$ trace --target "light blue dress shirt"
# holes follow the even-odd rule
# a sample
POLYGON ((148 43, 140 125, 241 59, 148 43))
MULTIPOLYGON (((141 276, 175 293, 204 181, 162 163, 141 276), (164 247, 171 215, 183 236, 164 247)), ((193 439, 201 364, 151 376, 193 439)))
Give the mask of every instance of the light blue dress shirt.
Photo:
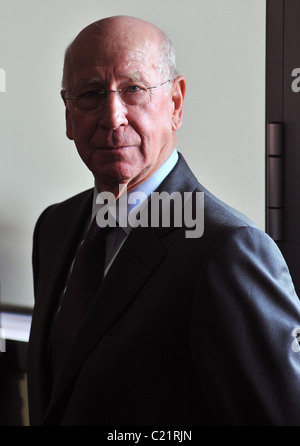
MULTIPOLYGON (((164 163, 152 176, 127 194, 127 203, 130 195, 134 192, 142 192, 145 200, 154 192, 175 166, 178 160, 178 151, 175 149, 168 159, 164 163)), ((105 274, 106 274, 111 265, 130 232, 132 227, 129 225, 121 225, 111 230, 107 236, 106 245, 106 249, 105 274)), ((96 200, 99 192, 95 184, 93 201, 92 220, 103 205, 97 203, 96 200)), ((139 206, 143 203, 139 201, 138 203, 132 204, 127 204, 127 215, 135 206, 139 206)))

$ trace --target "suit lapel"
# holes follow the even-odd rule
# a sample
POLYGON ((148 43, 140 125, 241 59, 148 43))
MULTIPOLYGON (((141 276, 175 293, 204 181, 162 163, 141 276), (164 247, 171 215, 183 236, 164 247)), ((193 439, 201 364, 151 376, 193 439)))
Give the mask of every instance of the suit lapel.
POLYGON ((165 252, 155 231, 150 228, 146 232, 144 228, 135 228, 130 234, 110 269, 103 282, 96 297, 89 309, 84 322, 79 330, 71 348, 60 378, 58 381, 53 393, 53 397, 49 407, 48 415, 55 406, 55 405, 76 375, 82 364, 89 355, 97 343, 101 342, 102 337, 130 302, 136 295, 145 282, 161 262, 165 256, 165 252))

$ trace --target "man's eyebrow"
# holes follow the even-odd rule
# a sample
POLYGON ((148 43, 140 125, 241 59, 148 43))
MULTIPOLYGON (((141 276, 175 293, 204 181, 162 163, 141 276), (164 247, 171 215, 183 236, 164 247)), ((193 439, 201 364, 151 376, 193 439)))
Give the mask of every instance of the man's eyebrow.
POLYGON ((141 76, 139 72, 136 72, 132 73, 124 73, 120 75, 120 77, 131 80, 132 81, 139 81, 141 80, 141 76))
POLYGON ((77 88, 83 87, 89 85, 98 84, 102 84, 104 83, 103 79, 102 79, 98 77, 93 77, 89 78, 80 78, 77 83, 77 88))

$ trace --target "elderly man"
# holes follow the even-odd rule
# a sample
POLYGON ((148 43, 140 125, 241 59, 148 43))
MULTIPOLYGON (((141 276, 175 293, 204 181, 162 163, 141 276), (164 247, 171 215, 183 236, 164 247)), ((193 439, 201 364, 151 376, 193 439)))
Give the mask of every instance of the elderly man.
MULTIPOLYGON (((46 209, 37 222, 34 235, 33 257, 35 302, 29 347, 28 374, 31 425, 173 426, 220 425, 300 425, 300 355, 297 337, 300 332, 300 306, 286 265, 275 243, 249 220, 217 199, 200 185, 176 148, 176 131, 181 126, 186 80, 176 72, 173 46, 163 32, 151 24, 136 18, 117 16, 97 21, 80 32, 67 50, 65 57, 62 97, 65 103, 67 136, 74 141, 80 156, 95 178, 95 188, 46 209), (160 212, 158 224, 126 225, 117 215, 115 223, 99 229, 99 215, 109 214, 103 194, 111 193, 120 214, 122 200, 132 203, 136 192, 146 197, 140 208, 140 216, 152 204, 155 192, 188 196, 188 202, 183 198, 182 213, 191 205, 197 218, 203 218, 197 211, 197 197, 204 196, 204 231, 188 237, 186 219, 177 224, 171 217, 169 225, 163 224, 160 212), (105 265, 99 261, 105 248, 105 265)), ((168 210, 173 216, 178 214, 177 203, 168 210)))

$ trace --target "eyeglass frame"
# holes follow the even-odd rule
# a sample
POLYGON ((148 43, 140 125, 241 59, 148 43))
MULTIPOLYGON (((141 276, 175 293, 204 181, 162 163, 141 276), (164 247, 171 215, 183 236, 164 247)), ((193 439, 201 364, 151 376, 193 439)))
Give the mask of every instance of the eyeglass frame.
MULTIPOLYGON (((101 88, 97 90, 99 93, 103 94, 105 99, 107 97, 107 93, 115 93, 119 96, 124 91, 126 87, 123 87, 125 88, 114 90, 101 88)), ((159 84, 154 86, 148 87, 144 87, 145 90, 150 90, 161 87, 162 86, 166 84, 175 80, 175 78, 171 78, 159 84)), ((64 94, 68 91, 66 90, 61 90, 61 96, 64 101, 67 100, 76 100, 80 97, 79 96, 65 97, 64 94)), ((88 110, 81 110, 75 106, 75 109, 80 111, 87 112, 95 110, 96 109, 88 110)))

